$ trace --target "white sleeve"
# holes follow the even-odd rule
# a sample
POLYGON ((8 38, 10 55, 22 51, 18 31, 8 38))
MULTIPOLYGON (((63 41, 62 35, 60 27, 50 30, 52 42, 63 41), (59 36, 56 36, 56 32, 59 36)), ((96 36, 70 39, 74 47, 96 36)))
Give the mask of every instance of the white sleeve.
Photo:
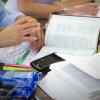
POLYGON ((12 12, 14 11, 10 12, 5 10, 5 11, 2 12, 3 17, 0 23, 0 26, 7 26, 12 23, 15 22, 16 18, 19 16, 24 15, 21 13, 16 11, 12 12))
POLYGON ((10 11, 16 11, 14 10, 18 11, 17 6, 17 0, 8 0, 5 6, 6 9, 10 11))

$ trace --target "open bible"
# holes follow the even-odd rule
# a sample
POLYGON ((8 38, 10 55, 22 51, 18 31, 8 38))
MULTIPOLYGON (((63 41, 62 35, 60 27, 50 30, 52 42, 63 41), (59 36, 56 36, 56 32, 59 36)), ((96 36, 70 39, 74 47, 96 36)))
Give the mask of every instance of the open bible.
POLYGON ((57 52, 65 54, 80 55, 90 55, 96 52, 98 42, 100 26, 100 18, 98 17, 88 17, 70 16, 54 15, 52 15, 50 20, 47 26, 47 28, 45 38, 45 45, 40 52, 39 55, 39 57, 41 53, 42 55, 54 52, 57 52))

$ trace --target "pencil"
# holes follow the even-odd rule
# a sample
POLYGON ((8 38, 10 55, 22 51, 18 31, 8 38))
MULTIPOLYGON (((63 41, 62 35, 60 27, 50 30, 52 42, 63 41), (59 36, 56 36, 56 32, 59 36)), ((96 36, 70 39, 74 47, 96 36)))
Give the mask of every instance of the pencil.
POLYGON ((29 21, 28 19, 28 23, 32 22, 34 19, 30 19, 29 21))

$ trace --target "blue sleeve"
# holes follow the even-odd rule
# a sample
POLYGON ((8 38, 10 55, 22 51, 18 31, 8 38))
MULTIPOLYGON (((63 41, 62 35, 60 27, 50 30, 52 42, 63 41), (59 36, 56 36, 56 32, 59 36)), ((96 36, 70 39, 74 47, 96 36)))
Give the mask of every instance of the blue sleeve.
POLYGON ((16 18, 17 17, 23 15, 22 13, 16 11, 12 12, 10 12, 6 10, 4 10, 1 15, 2 17, 3 15, 2 21, 0 18, 1 22, 0 20, 0 26, 7 26, 12 23, 15 22, 16 18))

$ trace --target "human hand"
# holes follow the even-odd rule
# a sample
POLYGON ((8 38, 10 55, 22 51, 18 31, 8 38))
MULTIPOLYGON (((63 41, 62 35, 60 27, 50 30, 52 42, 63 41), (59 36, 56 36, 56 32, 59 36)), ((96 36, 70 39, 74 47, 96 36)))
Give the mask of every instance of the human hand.
POLYGON ((1 42, 0 46, 2 47, 15 45, 24 41, 30 41, 30 38, 32 38, 32 41, 34 41, 38 40, 38 37, 34 36, 34 37, 29 37, 32 35, 28 36, 26 35, 33 34, 39 30, 40 29, 40 25, 34 18, 33 21, 30 23, 28 23, 28 20, 33 19, 29 17, 25 17, 21 19, 17 21, 9 26, 4 30, 0 32, 0 40, 1 40, 0 44, 1 42))
POLYGON ((83 15, 87 15, 96 16, 98 12, 99 8, 98 10, 98 5, 95 3, 88 3, 83 5, 77 6, 74 8, 72 10, 73 13, 78 13, 83 15))
POLYGON ((44 45, 44 37, 43 30, 42 29, 38 30, 35 34, 31 34, 30 41, 30 50, 33 51, 34 51, 34 50, 38 52, 44 45), (36 42, 35 40, 34 42, 32 38, 33 37, 36 36, 37 38, 36 42))
MULTIPOLYGON (((69 0, 69 1, 78 5, 88 3, 92 1, 90 0, 69 0)), ((65 0, 65 2, 66 2, 66 1, 65 0)))
MULTIPOLYGON (((33 50, 39 51, 42 47, 44 44, 44 36, 41 28, 37 28, 35 33, 34 31, 33 34, 30 34, 30 42, 29 40, 30 44, 30 48, 33 52, 33 50), (34 41, 33 38, 34 36, 38 38, 37 41, 34 41)), ((15 19, 18 20, 25 17, 26 16, 20 16, 15 19)), ((27 22, 31 23, 33 22, 33 19, 32 19, 27 22)))
POLYGON ((63 8, 72 8, 78 5, 87 4, 85 3, 90 3, 92 1, 90 0, 69 0, 67 1, 61 1, 63 2, 56 1, 52 4, 58 6, 59 6, 63 8))

